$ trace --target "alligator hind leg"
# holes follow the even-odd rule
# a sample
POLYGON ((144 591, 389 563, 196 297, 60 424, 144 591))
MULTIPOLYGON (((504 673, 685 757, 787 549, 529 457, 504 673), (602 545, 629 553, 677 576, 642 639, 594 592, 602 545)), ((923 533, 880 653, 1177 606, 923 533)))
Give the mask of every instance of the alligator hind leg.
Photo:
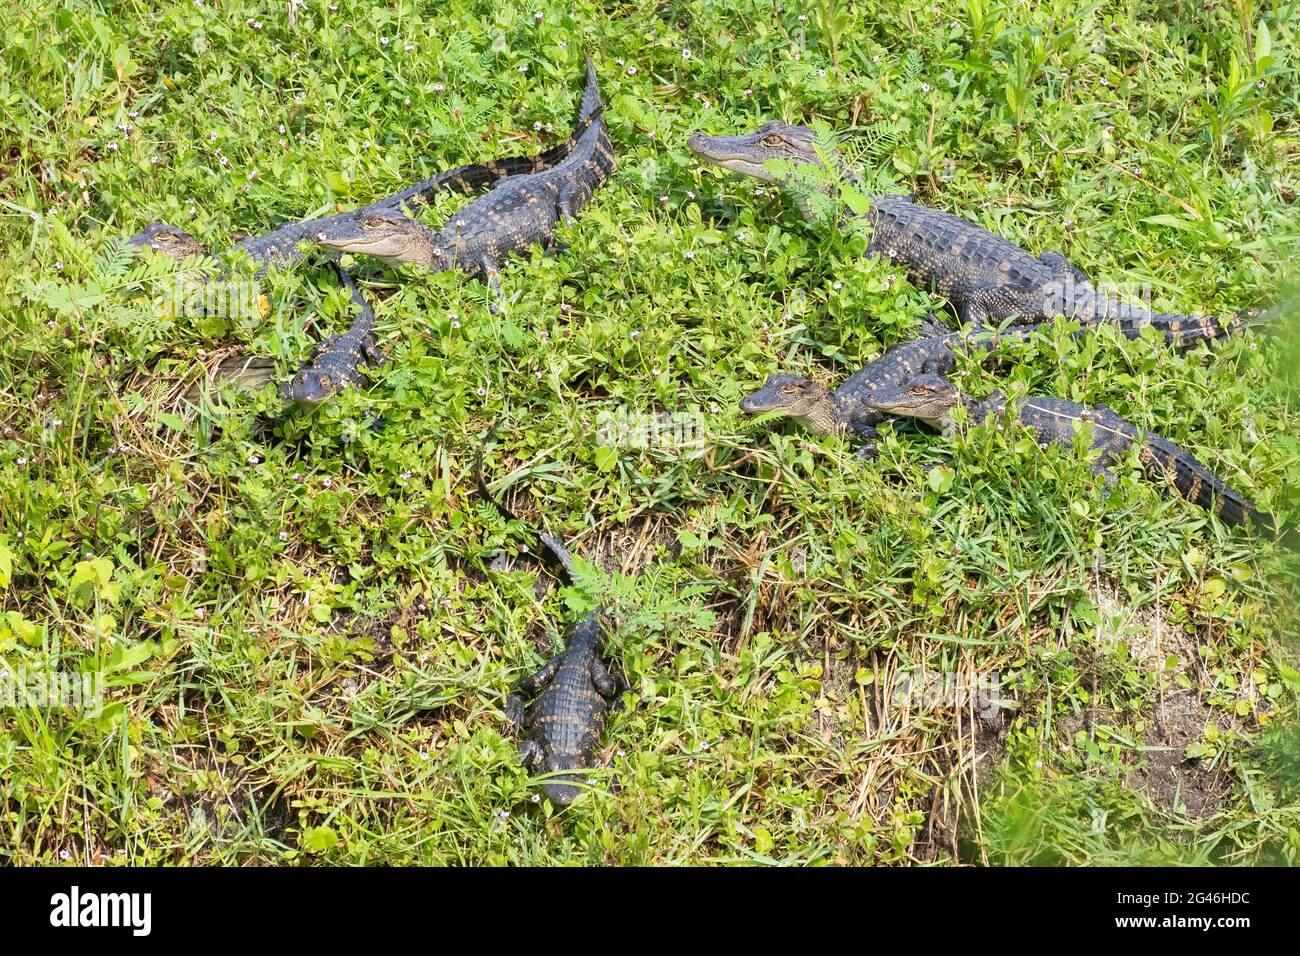
POLYGON ((1039 258, 1041 262, 1054 272, 1059 279, 1066 280, 1078 284, 1091 286, 1091 281, 1084 271, 1072 263, 1063 255, 1054 251, 1046 251, 1039 258))
POLYGON ((591 191, 585 185, 577 183, 569 183, 562 188, 557 199, 556 210, 568 226, 576 222, 576 210, 586 203, 590 197, 591 191))
POLYGON ((599 660, 593 660, 591 670, 591 677, 593 685, 600 694, 607 699, 612 699, 619 691, 619 682, 613 677, 605 664, 599 660))
POLYGON ((381 350, 377 341, 372 335, 365 340, 361 347, 362 353, 367 363, 373 367, 381 366, 386 363, 388 356, 381 350))
POLYGON ((953 303, 959 320, 964 325, 969 326, 971 331, 985 331, 985 320, 988 314, 985 308, 971 300, 966 299, 953 303))

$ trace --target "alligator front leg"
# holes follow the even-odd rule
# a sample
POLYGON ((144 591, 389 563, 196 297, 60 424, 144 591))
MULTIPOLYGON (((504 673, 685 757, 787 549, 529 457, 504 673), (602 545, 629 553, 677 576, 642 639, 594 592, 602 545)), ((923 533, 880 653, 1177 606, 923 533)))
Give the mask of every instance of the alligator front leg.
POLYGON ((513 694, 521 696, 532 696, 541 690, 551 681, 558 669, 561 660, 558 655, 536 671, 520 680, 513 694))
POLYGON ((875 426, 859 424, 851 429, 850 434, 863 442, 854 454, 856 458, 866 461, 872 461, 879 457, 879 450, 878 443, 880 436, 879 432, 875 426))
POLYGON ((531 771, 541 766, 543 753, 540 745, 535 740, 527 739, 520 744, 518 751, 521 764, 527 769, 531 771))

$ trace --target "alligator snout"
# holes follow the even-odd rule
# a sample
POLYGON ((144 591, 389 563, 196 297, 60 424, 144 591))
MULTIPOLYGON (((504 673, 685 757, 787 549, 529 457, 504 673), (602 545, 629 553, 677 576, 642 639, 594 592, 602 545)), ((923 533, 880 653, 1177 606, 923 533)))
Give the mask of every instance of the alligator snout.
POLYGON ((697 131, 691 135, 686 144, 692 151, 699 152, 704 148, 710 138, 706 133, 697 131))

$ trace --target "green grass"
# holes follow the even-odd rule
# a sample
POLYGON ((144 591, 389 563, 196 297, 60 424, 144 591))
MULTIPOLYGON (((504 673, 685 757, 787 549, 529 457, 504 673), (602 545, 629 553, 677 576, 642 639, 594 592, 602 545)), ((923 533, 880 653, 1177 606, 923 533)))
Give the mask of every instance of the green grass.
MULTIPOLYGON (((1136 478, 1100 489, 1076 457, 982 427, 949 441, 917 429, 889 434, 878 463, 859 463, 847 443, 745 421, 736 400, 779 367, 834 382, 902 338, 938 302, 831 228, 809 226, 770 189, 701 169, 684 147, 691 130, 745 131, 772 117, 866 127, 857 148, 875 183, 969 217, 1036 252, 1055 248, 1108 283, 1149 283, 1159 308, 1222 313, 1276 300, 1300 239, 1296 4, 1160 4, 824 3, 778 13, 763 3, 559 4, 306 2, 291 27, 280 4, 33 2, 0 6, 0 105, 0 664, 108 674, 102 709, 0 708, 0 857, 15 863, 929 863, 1296 862, 1300 819, 1294 776, 1297 560, 1136 478), (491 316, 481 282, 359 269, 392 357, 373 383, 310 414, 285 412, 269 391, 189 405, 179 398, 193 369, 238 349, 275 356, 286 373, 348 315, 330 270, 312 265, 268 279, 260 320, 167 318, 148 301, 160 270, 121 261, 109 243, 155 218, 181 224, 215 246, 308 213, 359 205, 451 164, 540 149, 571 127, 587 49, 596 57, 620 168, 565 238, 568 253, 513 260, 501 274, 510 307, 491 316), (595 792, 561 814, 537 800, 502 718, 506 694, 597 596, 617 611, 611 652, 632 686, 607 735, 595 792), (501 420, 488 468, 517 478, 510 500, 533 524, 543 519, 601 571, 596 596, 564 587, 521 548, 534 540, 475 498, 473 455, 501 420), (606 449, 594 424, 617 412, 687 414, 699 443, 606 449), (912 669, 1000 680, 1009 705, 989 720, 954 695, 895 694, 912 669)), ((1295 352, 1264 336, 1177 356, 1153 341, 1071 340, 1063 328, 985 368, 964 364, 961 385, 1100 402, 1180 443, 1268 509, 1300 515, 1295 352)), ((458 199, 439 202, 426 218, 442 222, 458 199)))

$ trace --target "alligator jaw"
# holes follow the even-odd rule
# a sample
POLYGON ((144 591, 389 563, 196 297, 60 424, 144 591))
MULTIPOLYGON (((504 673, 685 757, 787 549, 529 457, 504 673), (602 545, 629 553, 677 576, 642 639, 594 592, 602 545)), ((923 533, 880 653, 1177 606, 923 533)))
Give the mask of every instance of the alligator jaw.
POLYGON ((946 430, 951 426, 953 409, 963 400, 963 396, 952 383, 938 373, 928 372, 903 382, 871 392, 863 400, 872 411, 894 416, 915 418, 930 425, 946 430))
POLYGON ((338 224, 315 235, 313 240, 319 245, 334 252, 371 256, 393 266, 404 265, 430 265, 432 257, 428 248, 429 241, 421 224, 405 220, 372 219, 363 221, 357 220, 338 224))
POLYGON ((781 413, 797 422, 813 434, 830 434, 840 431, 843 419, 836 397, 822 386, 802 377, 778 374, 769 376, 762 388, 744 398, 740 403, 741 410, 747 414, 781 413))
POLYGON ((776 182, 776 177, 763 165, 765 160, 755 143, 755 134, 736 136, 711 136, 702 132, 697 132, 689 138, 687 145, 700 158, 728 170, 768 182, 776 182))

